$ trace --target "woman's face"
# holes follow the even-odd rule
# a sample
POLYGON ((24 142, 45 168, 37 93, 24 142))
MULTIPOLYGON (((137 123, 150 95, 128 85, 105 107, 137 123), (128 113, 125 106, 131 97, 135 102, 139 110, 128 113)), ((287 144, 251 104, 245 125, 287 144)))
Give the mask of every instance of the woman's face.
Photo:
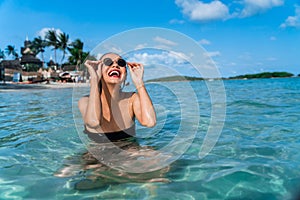
POLYGON ((121 66, 119 65, 124 65, 124 61, 123 64, 121 59, 122 59, 119 55, 115 54, 107 54, 101 59, 103 63, 102 70, 102 76, 104 80, 106 83, 115 84, 120 84, 124 82, 126 78, 126 63, 125 66, 121 66), (107 62, 107 61, 111 61, 112 62, 107 62), (105 59, 107 60, 105 63, 105 59))

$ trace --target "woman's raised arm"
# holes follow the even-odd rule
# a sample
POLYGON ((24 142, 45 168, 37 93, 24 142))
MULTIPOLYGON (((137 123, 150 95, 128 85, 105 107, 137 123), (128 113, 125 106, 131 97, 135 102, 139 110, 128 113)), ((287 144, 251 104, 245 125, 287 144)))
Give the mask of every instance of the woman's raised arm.
POLYGON ((89 97, 84 97, 79 100, 78 105, 80 111, 82 115, 85 125, 91 128, 95 129, 100 127, 101 121, 101 115, 102 111, 100 95, 99 90, 99 82, 102 76, 102 63, 99 61, 92 61, 88 60, 84 63, 87 68, 90 75, 90 93, 89 97))
POLYGON ((130 72, 132 80, 136 87, 137 91, 137 93, 132 96, 133 100, 133 111, 137 119, 140 123, 140 124, 144 126, 151 127, 155 126, 156 122, 156 115, 152 102, 144 85, 143 79, 144 67, 143 65, 139 63, 127 62, 130 72))

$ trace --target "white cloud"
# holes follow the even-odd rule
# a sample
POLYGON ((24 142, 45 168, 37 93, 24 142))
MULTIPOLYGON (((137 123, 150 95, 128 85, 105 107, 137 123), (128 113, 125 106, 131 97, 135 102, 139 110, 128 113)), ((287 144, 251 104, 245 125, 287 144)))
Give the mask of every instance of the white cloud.
MULTIPOLYGON (((224 3, 219 0, 214 0, 208 3, 206 1, 196 0, 175 0, 176 5, 181 8, 181 12, 191 20, 196 21, 203 22, 215 20, 225 20, 235 18, 241 18, 250 17, 263 12, 272 8, 282 6, 285 0, 241 0, 233 1, 229 3, 224 3), (233 8, 232 12, 230 12, 230 8, 233 8)), ((289 20, 291 22, 295 21, 292 16, 289 20)))
POLYGON ((279 26, 282 28, 291 27, 295 27, 299 26, 299 21, 298 23, 299 19, 295 16, 290 16, 285 20, 286 21, 279 26))
POLYGON ((202 45, 209 45, 212 43, 208 40, 206 39, 202 39, 198 42, 202 45))
POLYGON ((161 44, 169 46, 175 46, 178 44, 170 40, 157 36, 157 38, 156 36, 153 40, 161 44))
POLYGON ((147 47, 147 43, 142 43, 144 44, 138 44, 135 48, 135 50, 142 49, 146 47, 147 47))
POLYGON ((183 24, 186 22, 183 20, 173 19, 168 22, 171 24, 183 24))
POLYGON ((151 53, 147 52, 137 52, 130 55, 130 61, 132 62, 136 62, 143 63, 145 66, 145 70, 144 79, 146 80, 160 77, 164 77, 178 75, 182 73, 181 69, 188 70, 193 69, 191 65, 187 62, 188 58, 185 54, 181 52, 169 51, 164 51, 160 52, 151 53))
POLYGON ((114 46, 112 48, 111 46, 111 51, 117 53, 117 54, 121 54, 123 51, 120 47, 114 46))
POLYGON ((211 52, 206 52, 206 55, 210 57, 214 57, 219 56, 222 54, 218 51, 215 51, 211 52))
POLYGON ((177 65, 185 63, 187 58, 188 58, 186 55, 180 52, 173 52, 175 51, 169 52, 167 52, 163 51, 165 52, 152 54, 146 53, 136 53, 131 57, 131 61, 144 63, 146 65, 153 65, 157 64, 162 65, 177 65))
POLYGON ((241 17, 247 17, 252 16, 258 13, 260 13, 266 10, 270 9, 274 7, 280 6, 284 4, 284 0, 244 0, 244 8, 241 13, 241 17))
POLYGON ((36 35, 38 36, 42 36, 40 37, 45 38, 46 35, 49 30, 55 30, 57 34, 63 33, 60 29, 50 28, 45 28, 41 29, 40 31, 38 31, 36 35))
POLYGON ((298 5, 296 5, 295 8, 295 16, 288 16, 288 17, 285 21, 285 22, 280 25, 280 28, 295 27, 300 27, 300 6, 298 5))
POLYGON ((170 53, 172 56, 173 57, 178 58, 176 59, 180 61, 180 63, 187 62, 185 61, 190 60, 190 57, 183 53, 182 52, 170 51, 169 55, 170 53))
POLYGON ((184 15, 188 16, 190 20, 197 21, 207 21, 223 19, 227 19, 229 16, 229 10, 227 6, 220 1, 216 0, 209 3, 205 3, 201 1, 195 0, 175 0, 176 4, 181 8, 184 15))
POLYGON ((110 52, 116 53, 120 55, 123 55, 121 54, 125 52, 120 48, 120 47, 113 43, 108 42, 103 45, 99 45, 90 52, 90 55, 92 55, 96 57, 98 59, 100 59, 105 53, 110 52))

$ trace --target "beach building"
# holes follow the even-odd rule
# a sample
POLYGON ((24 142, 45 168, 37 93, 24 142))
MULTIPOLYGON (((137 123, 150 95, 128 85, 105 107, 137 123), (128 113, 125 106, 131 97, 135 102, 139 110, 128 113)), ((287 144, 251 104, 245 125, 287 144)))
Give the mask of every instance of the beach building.
POLYGON ((21 78, 22 68, 21 64, 19 59, 15 59, 17 60, 2 60, 0 63, 0 82, 12 81, 15 73, 15 76, 19 75, 19 78, 21 78))
POLYGON ((43 67, 43 62, 39 59, 37 58, 35 54, 31 49, 31 43, 26 37, 26 39, 24 42, 24 47, 21 47, 21 53, 22 55, 20 63, 22 67, 23 71, 28 72, 36 72, 41 68, 43 67))
POLYGON ((43 68, 43 62, 39 59, 36 56, 30 48, 31 47, 31 43, 27 38, 24 42, 24 47, 21 47, 21 58, 18 58, 14 60, 2 60, 0 63, 0 81, 12 81, 16 82, 27 81, 36 78, 40 78, 41 74, 37 72, 39 68, 43 68))

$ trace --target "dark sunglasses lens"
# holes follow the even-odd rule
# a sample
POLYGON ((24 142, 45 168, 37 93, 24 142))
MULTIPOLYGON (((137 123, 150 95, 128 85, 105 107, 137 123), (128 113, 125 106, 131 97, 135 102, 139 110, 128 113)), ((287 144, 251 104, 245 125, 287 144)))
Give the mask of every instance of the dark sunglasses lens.
POLYGON ((112 59, 108 58, 105 58, 103 61, 103 63, 107 66, 111 66, 113 63, 112 59))
POLYGON ((119 59, 118 61, 118 65, 122 67, 125 67, 126 65, 126 61, 123 59, 119 59))

